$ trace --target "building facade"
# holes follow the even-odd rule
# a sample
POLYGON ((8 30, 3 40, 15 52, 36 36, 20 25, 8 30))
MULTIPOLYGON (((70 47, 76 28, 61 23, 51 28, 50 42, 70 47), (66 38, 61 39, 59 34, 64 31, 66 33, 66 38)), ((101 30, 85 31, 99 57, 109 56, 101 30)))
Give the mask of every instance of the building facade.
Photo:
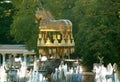
POLYGON ((19 61, 30 62, 33 60, 35 55, 34 50, 28 51, 30 50, 27 50, 25 45, 20 44, 18 45, 19 44, 15 45, 11 45, 7 44, 9 45, 0 45, 0 65, 4 64, 4 63, 9 61, 10 62, 15 62, 19 61))

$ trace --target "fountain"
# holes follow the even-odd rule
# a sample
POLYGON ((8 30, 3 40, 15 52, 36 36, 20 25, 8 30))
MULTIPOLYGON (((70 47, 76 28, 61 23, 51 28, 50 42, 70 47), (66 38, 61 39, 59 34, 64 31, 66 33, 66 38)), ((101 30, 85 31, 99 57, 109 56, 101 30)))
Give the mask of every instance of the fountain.
POLYGON ((93 71, 95 74, 95 82, 120 82, 118 75, 117 64, 115 63, 114 62, 113 67, 111 63, 108 64, 106 68, 103 64, 103 57, 99 58, 101 57, 98 57, 100 61, 99 65, 98 63, 95 63, 93 66, 93 71))

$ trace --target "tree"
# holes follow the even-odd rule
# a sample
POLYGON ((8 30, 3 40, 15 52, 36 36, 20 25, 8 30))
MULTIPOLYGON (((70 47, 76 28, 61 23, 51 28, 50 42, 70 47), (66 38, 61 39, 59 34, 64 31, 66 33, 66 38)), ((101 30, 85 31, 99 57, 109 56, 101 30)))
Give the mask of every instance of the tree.
POLYGON ((12 11, 14 7, 13 7, 12 3, 8 3, 3 1, 0 1, 0 38, 1 36, 0 41, 1 44, 7 44, 16 42, 14 41, 12 36, 10 34, 10 24, 11 24, 13 19, 12 18, 12 17, 14 13, 13 11, 12 11))
POLYGON ((79 26, 78 34, 76 34, 76 53, 81 54, 83 58, 84 62, 85 65, 89 66, 93 65, 93 63, 98 61, 97 56, 104 56, 105 65, 106 64, 110 62, 112 63, 114 62, 118 62, 119 58, 118 59, 120 52, 119 54, 118 48, 114 45, 119 44, 115 41, 119 41, 119 34, 117 29, 119 29, 119 20, 116 13, 118 10, 118 5, 115 5, 119 2, 107 1, 103 1, 105 0, 100 1, 90 0, 91 1, 85 0, 78 0, 76 3, 74 8, 73 8, 75 15, 76 13, 76 17, 75 19, 80 22, 78 22, 78 28, 79 26))
POLYGON ((16 9, 15 10, 16 12, 14 16, 13 24, 11 26, 11 34, 16 38, 14 39, 18 42, 22 42, 25 43, 28 49, 35 49, 37 45, 38 30, 39 32, 38 26, 35 22, 35 13, 38 3, 38 1, 36 0, 26 0, 28 1, 24 0, 20 1, 22 0, 13 0, 13 5, 14 5, 16 9))

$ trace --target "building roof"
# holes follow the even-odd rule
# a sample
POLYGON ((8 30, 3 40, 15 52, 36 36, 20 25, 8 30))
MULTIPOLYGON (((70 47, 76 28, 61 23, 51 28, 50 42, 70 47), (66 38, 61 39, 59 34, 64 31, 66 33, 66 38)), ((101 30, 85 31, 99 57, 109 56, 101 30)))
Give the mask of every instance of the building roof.
POLYGON ((20 54, 22 54, 20 53, 25 54, 35 54, 34 51, 34 50, 29 51, 24 44, 1 44, 0 47, 0 54, 6 53, 5 54, 14 53, 17 54, 15 53, 20 54))

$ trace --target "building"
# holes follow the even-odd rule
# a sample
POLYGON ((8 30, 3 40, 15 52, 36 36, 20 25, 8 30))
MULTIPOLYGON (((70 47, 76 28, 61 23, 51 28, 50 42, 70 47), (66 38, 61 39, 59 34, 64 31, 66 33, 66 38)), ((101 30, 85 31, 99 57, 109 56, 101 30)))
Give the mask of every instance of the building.
POLYGON ((12 58, 12 61, 15 62, 19 61, 20 57, 21 59, 21 60, 25 62, 29 62, 33 60, 31 59, 34 59, 35 54, 34 50, 28 51, 30 50, 27 50, 25 45, 21 44, 11 44, 13 45, 9 44, 5 45, 1 44, 0 47, 0 65, 4 64, 4 63, 12 58))

